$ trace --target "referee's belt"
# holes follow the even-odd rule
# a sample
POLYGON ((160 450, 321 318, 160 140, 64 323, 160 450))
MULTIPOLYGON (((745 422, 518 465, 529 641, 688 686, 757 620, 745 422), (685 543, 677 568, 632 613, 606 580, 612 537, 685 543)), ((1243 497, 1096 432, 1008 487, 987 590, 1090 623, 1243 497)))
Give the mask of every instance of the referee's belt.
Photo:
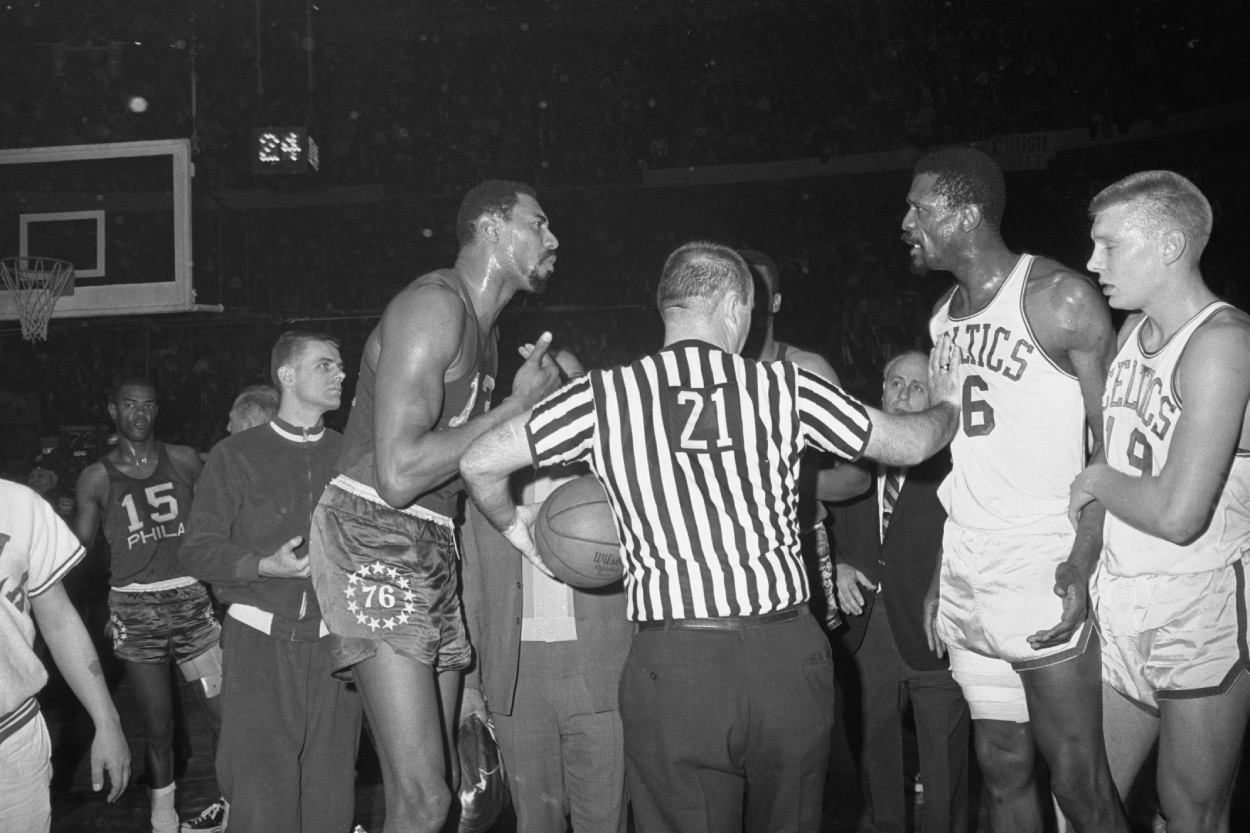
POLYGON ((788 609, 766 614, 735 617, 722 617, 675 619, 643 621, 638 623, 638 630, 679 629, 725 631, 735 631, 747 628, 795 620, 808 611, 808 605, 804 603, 788 609))

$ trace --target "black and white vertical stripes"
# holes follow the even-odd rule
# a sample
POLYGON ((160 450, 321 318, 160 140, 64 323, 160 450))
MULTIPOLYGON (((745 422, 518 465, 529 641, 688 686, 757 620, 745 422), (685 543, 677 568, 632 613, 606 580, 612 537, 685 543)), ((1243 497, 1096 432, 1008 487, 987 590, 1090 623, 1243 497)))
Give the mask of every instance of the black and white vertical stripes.
POLYGON ((872 428, 864 406, 831 384, 786 362, 758 363, 688 340, 626 366, 583 376, 536 406, 526 429, 537 466, 586 458, 607 489, 623 544, 630 618, 639 621, 753 615, 789 608, 808 599, 808 587, 799 554, 796 479, 800 455, 808 445, 854 460, 862 453, 872 428))

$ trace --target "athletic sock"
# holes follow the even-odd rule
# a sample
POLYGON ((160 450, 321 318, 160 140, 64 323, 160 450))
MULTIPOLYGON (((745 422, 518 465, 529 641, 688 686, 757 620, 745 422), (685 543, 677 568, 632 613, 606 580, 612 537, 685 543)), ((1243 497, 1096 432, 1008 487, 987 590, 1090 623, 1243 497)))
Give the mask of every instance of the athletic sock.
POLYGON ((179 825, 179 819, 175 807, 175 783, 171 783, 165 787, 149 791, 151 807, 151 823, 153 833, 178 833, 179 825))

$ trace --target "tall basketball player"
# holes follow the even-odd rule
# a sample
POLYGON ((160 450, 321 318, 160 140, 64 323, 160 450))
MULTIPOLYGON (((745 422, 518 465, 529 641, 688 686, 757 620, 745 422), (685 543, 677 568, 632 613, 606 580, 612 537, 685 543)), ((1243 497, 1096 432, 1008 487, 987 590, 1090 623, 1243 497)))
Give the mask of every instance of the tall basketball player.
POLYGON ((336 477, 325 490, 313 519, 309 557, 316 591, 332 640, 336 672, 350 671, 362 695, 382 764, 386 807, 385 833, 439 830, 453 798, 448 776, 459 777, 452 731, 462 670, 472 657, 461 615, 454 523, 463 486, 458 474, 459 460, 472 440, 493 426, 528 410, 558 383, 558 370, 546 353, 551 334, 542 335, 513 380, 511 393, 495 410, 489 410, 497 364, 495 320, 515 293, 540 291, 553 271, 557 241, 531 187, 492 179, 474 188, 464 197, 456 223, 461 248, 454 266, 418 277, 392 300, 365 345, 358 384, 336 477))
POLYGON ((903 227, 915 271, 949 270, 957 283, 938 303, 930 326, 933 339, 948 335, 962 350, 965 369, 960 426, 952 445, 953 469, 938 491, 949 517, 944 531, 936 630, 950 650, 952 672, 971 708, 977 754, 990 792, 990 814, 995 830, 1041 831, 1042 817, 1033 775, 1035 751, 1040 751, 1051 768, 1053 793, 1076 830, 1125 831, 1127 822, 1113 788, 1101 738, 1100 651, 1086 616, 1087 583, 1101 546, 1101 516, 1091 511, 1075 534, 1066 520, 1067 486, 1085 464, 1086 423, 1101 442, 1101 387, 1115 342, 1107 309, 1091 281, 1053 261, 1008 250, 999 231, 1006 200, 1003 175, 988 156, 970 148, 954 148, 931 153, 917 164, 903 227))
POLYGON ((1118 354, 1105 380, 1104 407, 1106 462, 1089 466, 1071 485, 1071 512, 1074 519, 1095 499, 1106 508, 1105 552, 1091 587, 1103 644, 1104 717, 1108 752, 1117 788, 1125 795, 1156 739, 1159 743, 1158 794, 1169 832, 1228 830, 1230 798, 1250 709, 1247 571, 1250 551, 1250 315, 1218 300, 1203 281, 1198 262, 1212 229, 1212 208, 1188 179, 1164 170, 1132 175, 1106 188, 1091 202, 1093 254, 1089 262, 1114 308, 1133 311, 1120 333, 1118 354))
MULTIPOLYGON (((117 447, 84 470, 78 479, 75 532, 84 546, 91 547, 102 519, 111 554, 110 631, 115 655, 124 662, 144 723, 153 833, 165 833, 180 828, 174 801, 174 718, 170 663, 176 664, 186 680, 197 683, 194 690, 209 717, 215 741, 220 725, 221 653, 220 628, 213 614, 206 587, 185 572, 176 556, 191 508, 193 485, 203 465, 197 452, 189 447, 163 444, 153 436, 158 406, 156 390, 147 380, 130 378, 116 385, 107 408, 117 427, 117 447)), ((215 804, 216 810, 198 820, 198 829, 219 830, 224 808, 215 804)))

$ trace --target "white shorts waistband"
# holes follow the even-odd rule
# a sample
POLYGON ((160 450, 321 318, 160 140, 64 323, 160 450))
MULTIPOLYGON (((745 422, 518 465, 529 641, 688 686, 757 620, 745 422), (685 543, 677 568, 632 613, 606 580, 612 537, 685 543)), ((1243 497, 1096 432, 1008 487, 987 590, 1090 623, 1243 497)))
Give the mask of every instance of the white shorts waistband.
POLYGON ((367 485, 354 480, 344 475, 338 475, 329 484, 352 494, 390 509, 401 512, 413 517, 443 525, 449 528, 455 528, 453 519, 415 504, 410 505, 401 509, 397 509, 386 502, 373 487, 367 485))
POLYGON ((184 576, 163 581, 150 583, 133 583, 119 587, 111 588, 111 590, 118 592, 136 593, 145 592, 156 592, 194 585, 199 583, 194 577, 184 576))

